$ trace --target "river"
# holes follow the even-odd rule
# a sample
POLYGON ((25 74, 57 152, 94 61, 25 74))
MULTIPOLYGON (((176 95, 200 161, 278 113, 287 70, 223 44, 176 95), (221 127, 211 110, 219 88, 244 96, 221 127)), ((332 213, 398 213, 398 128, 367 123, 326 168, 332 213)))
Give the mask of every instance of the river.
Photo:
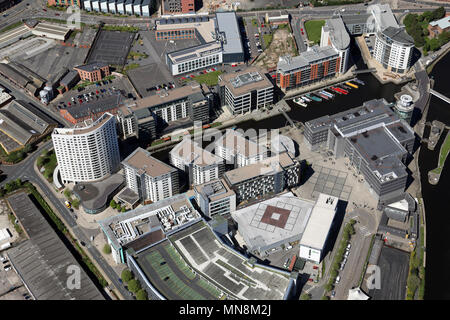
MULTIPOLYGON (((450 230, 450 206, 446 201, 450 196, 450 170, 449 157, 446 161, 446 165, 443 170, 438 184, 434 186, 428 183, 428 171, 435 168, 437 164, 440 148, 445 138, 447 131, 444 131, 434 151, 429 151, 425 144, 422 146, 419 157, 419 164, 421 173, 422 189, 422 193, 424 200, 426 215, 427 236, 426 249, 426 280, 425 299, 450 299, 450 242, 447 238, 447 234, 450 230)), ((444 95, 450 98, 450 87, 447 82, 449 79, 448 73, 450 70, 450 56, 448 53, 433 69, 431 75, 435 80, 434 89, 444 95)), ((431 98, 429 110, 427 116, 427 121, 438 120, 445 123, 446 125, 450 125, 450 105, 434 96, 431 98)), ((426 138, 429 133, 429 126, 424 135, 426 138)))

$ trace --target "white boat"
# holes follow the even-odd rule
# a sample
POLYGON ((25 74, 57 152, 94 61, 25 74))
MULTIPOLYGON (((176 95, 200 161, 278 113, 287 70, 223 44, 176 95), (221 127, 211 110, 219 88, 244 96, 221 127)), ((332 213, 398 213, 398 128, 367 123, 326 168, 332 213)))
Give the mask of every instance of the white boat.
POLYGON ((300 97, 306 102, 311 102, 311 99, 307 98, 309 97, 304 96, 300 97))
POLYGON ((294 103, 295 103, 301 106, 305 107, 308 105, 301 99, 303 98, 295 98, 293 99, 294 103))
POLYGON ((331 98, 332 98, 335 96, 330 93, 326 91, 322 90, 322 91, 319 92, 331 98))

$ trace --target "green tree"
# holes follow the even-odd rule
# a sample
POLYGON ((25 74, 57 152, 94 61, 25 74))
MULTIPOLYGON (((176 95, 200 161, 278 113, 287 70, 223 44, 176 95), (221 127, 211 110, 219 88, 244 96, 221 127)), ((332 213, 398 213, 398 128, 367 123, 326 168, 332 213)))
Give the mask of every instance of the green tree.
POLYGON ((124 213, 125 211, 126 213, 126 208, 124 205, 122 208, 121 206, 120 212, 124 213))
POLYGON ((139 281, 135 279, 131 279, 127 284, 128 284, 128 288, 130 292, 135 293, 137 293, 141 288, 140 283, 139 281))
POLYGON ((324 288, 326 291, 327 292, 331 291, 333 288, 333 284, 329 282, 324 286, 324 288))
POLYGON ((323 296, 322 296, 321 300, 330 300, 330 297, 325 295, 323 296))
POLYGON ((72 193, 69 189, 66 188, 63 193, 64 193, 64 196, 68 199, 72 198, 71 197, 72 193))
POLYGON ((444 8, 445 7, 440 7, 434 10, 433 9, 432 16, 432 20, 436 20, 440 19, 444 17, 446 12, 444 8))
POLYGON ((136 296, 137 300, 148 300, 147 292, 143 289, 141 289, 137 292, 136 296))
POLYGON ((72 205, 75 209, 78 209, 80 204, 80 202, 76 197, 74 200, 73 198, 72 205))
POLYGON ((303 300, 310 300, 311 299, 311 295, 309 294, 305 294, 301 295, 300 299, 303 300))
POLYGON ((46 162, 46 158, 42 156, 41 156, 37 159, 37 163, 36 163, 39 168, 41 168, 46 162))
POLYGON ((434 38, 429 41, 429 46, 431 51, 435 51, 439 49, 440 47, 440 43, 438 39, 436 38, 434 38))
POLYGON ((126 269, 124 269, 121 274, 121 278, 123 282, 127 283, 134 278, 133 277, 133 276, 130 270, 126 269))
POLYGON ((115 200, 113 198, 110 202, 110 204, 111 208, 115 209, 117 206, 117 204, 115 200))
POLYGON ((103 248, 103 252, 106 254, 111 254, 111 246, 109 244, 105 244, 103 248))

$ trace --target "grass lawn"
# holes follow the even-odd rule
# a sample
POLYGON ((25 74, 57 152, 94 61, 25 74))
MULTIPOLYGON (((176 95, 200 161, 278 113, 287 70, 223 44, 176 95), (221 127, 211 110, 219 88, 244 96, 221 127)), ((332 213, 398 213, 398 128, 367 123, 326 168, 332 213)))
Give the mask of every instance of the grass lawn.
POLYGON ((446 161, 446 159, 450 151, 450 134, 447 134, 446 138, 442 146, 440 151, 438 167, 432 170, 433 173, 439 174, 441 173, 443 168, 446 161))
POLYGON ((0 33, 3 33, 9 31, 22 25, 23 25, 23 22, 21 21, 19 21, 15 23, 0 30, 0 33))
POLYGON ((140 66, 138 63, 132 63, 128 65, 126 65, 123 69, 123 73, 125 73, 130 70, 137 68, 140 66))
POLYGON ((133 59, 135 60, 139 58, 144 58, 144 59, 148 57, 148 55, 144 53, 134 52, 135 51, 130 51, 129 56, 128 54, 128 59, 133 59))
POLYGON ((321 33, 321 29, 324 24, 325 24, 325 20, 310 20, 306 22, 305 23, 305 27, 308 39, 316 44, 320 42, 321 33))
POLYGON ((264 34, 263 37, 266 49, 269 46, 272 41, 273 37, 273 35, 271 34, 264 34))
POLYGON ((444 164, 449 153, 450 149, 450 134, 447 134, 446 138, 443 144, 440 154, 439 161, 439 165, 440 167, 444 166, 444 164))
POLYGON ((217 85, 218 81, 218 76, 223 72, 221 71, 214 71, 212 72, 196 76, 194 79, 196 81, 201 84, 202 83, 204 83, 209 86, 213 86, 217 85))

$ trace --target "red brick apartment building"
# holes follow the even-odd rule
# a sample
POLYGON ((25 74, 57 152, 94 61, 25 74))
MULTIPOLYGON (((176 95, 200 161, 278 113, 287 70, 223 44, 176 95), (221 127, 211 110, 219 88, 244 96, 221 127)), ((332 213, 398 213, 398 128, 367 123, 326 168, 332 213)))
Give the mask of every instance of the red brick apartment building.
POLYGON ((162 0, 162 14, 168 14, 195 13, 195 0, 162 0))
POLYGON ((282 57, 278 63, 276 79, 277 85, 284 91, 286 91, 313 83, 323 79, 336 76, 340 71, 340 60, 339 53, 331 47, 319 47, 315 46, 310 50, 302 53, 298 56, 294 57, 288 56, 282 57))
POLYGON ((110 75, 110 69, 108 65, 104 63, 92 63, 87 65, 79 66, 74 68, 79 74, 81 80, 84 80, 92 82, 100 81, 101 80, 105 77, 110 75))
POLYGON ((47 4, 50 6, 76 6, 81 7, 81 0, 47 0, 47 4))

